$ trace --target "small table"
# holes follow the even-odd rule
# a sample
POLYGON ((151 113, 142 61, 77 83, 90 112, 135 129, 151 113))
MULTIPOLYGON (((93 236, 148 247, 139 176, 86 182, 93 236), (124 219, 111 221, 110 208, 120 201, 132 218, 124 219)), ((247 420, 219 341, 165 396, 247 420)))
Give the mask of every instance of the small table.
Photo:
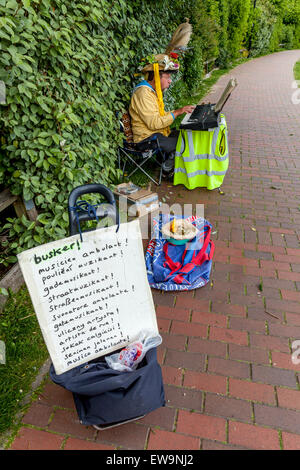
POLYGON ((225 176, 229 165, 228 138, 227 126, 225 117, 222 113, 220 116, 220 123, 218 127, 204 131, 200 131, 181 129, 177 143, 175 158, 175 164, 173 185, 183 184, 186 188, 191 190, 198 187, 205 187, 210 190, 218 188, 222 185, 225 176))

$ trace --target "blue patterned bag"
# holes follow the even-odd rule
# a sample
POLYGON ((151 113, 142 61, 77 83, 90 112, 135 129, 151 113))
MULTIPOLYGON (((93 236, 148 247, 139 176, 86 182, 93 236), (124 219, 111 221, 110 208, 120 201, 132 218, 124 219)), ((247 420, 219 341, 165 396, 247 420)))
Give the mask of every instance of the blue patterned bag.
POLYGON ((173 219, 169 215, 161 214, 159 218, 155 218, 153 222, 153 236, 148 246, 145 258, 148 278, 149 283, 152 288, 168 291, 181 290, 189 290, 199 288, 207 284, 209 280, 211 270, 214 247, 214 243, 210 238, 212 226, 209 222, 200 217, 192 216, 186 219, 198 229, 196 237, 192 240, 183 245, 175 245, 166 240, 162 234, 162 226, 173 219))

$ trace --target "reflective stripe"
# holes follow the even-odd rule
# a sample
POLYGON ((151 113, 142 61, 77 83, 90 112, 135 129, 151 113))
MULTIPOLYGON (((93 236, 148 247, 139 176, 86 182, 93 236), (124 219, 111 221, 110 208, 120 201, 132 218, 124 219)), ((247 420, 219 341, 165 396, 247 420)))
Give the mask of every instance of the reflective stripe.
POLYGON ((183 137, 183 134, 181 134, 181 146, 180 151, 176 150, 175 155, 176 156, 181 156, 184 151, 185 147, 185 141, 183 137))
MULTIPOLYGON (((220 157, 213 154, 200 154, 196 155, 187 157, 182 157, 183 161, 186 162, 190 162, 199 160, 203 160, 207 159, 210 160, 215 159, 219 161, 224 161, 228 158, 228 154, 227 153, 224 157, 220 157)), ((181 155, 176 153, 175 156, 179 156, 181 155)))
MULTIPOLYGON (((182 157, 184 162, 190 162, 198 160, 211 159, 215 159, 219 161, 225 161, 228 157, 228 149, 226 145, 227 153, 223 156, 219 156, 214 153, 217 143, 220 131, 221 133, 225 128, 226 143, 228 138, 225 118, 221 114, 221 119, 219 127, 216 127, 213 132, 213 137, 210 148, 210 153, 205 153, 195 154, 194 147, 193 135, 193 131, 187 129, 185 133, 187 136, 189 152, 189 156, 184 156, 182 157), (221 126, 224 127, 221 131, 221 126)), ((185 149, 185 142, 184 135, 182 132, 181 136, 182 138, 180 151, 175 151, 175 156, 179 157, 184 153, 185 149)), ((211 132, 213 131, 204 131, 207 132, 211 132)))
POLYGON ((222 114, 219 126, 208 131, 203 131, 181 130, 177 145, 175 156, 174 185, 178 184, 182 184, 189 189, 193 189, 197 187, 205 187, 208 189, 214 189, 221 186, 227 171, 229 162, 228 142, 228 138, 226 122, 224 115, 222 114))
POLYGON ((175 173, 185 173, 188 178, 192 178, 199 175, 206 175, 210 177, 213 176, 223 176, 225 175, 227 170, 223 171, 216 171, 198 170, 196 171, 191 173, 187 173, 186 170, 187 169, 181 168, 179 167, 174 170, 175 173))

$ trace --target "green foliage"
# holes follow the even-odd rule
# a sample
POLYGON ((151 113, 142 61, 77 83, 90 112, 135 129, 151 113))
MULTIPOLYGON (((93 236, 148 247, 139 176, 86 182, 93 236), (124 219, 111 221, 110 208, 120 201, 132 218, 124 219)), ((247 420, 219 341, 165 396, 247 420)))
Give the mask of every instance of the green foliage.
POLYGON ((295 0, 256 0, 252 5, 250 10, 248 30, 246 38, 246 44, 250 52, 250 56, 255 56, 275 51, 281 48, 290 49, 299 47, 300 39, 297 28, 300 27, 300 4, 295 0))
POLYGON ((6 104, 1 106, 0 122, 1 136, 1 160, 6 162, 0 169, 1 178, 14 194, 21 194, 25 201, 33 199, 39 212, 37 223, 29 222, 23 219, 12 219, 4 226, 11 236, 18 234, 17 252, 48 241, 66 236, 68 231, 67 198, 74 187, 92 182, 99 182, 109 186, 119 175, 116 165, 117 147, 120 140, 115 112, 128 106, 132 84, 132 78, 140 59, 144 54, 161 50, 168 42, 167 24, 174 27, 170 14, 153 24, 153 10, 142 0, 128 3, 124 0, 113 2, 98 0, 67 1, 63 0, 0 0, 0 34, 1 40, 0 79, 5 82, 7 91, 6 104))
POLYGON ((284 22, 283 33, 282 41, 286 48, 299 48, 300 40, 300 5, 298 0, 291 0, 287 2, 287 4, 283 16, 283 24, 284 22))
POLYGON ((189 13, 190 17, 190 21, 193 27, 193 34, 189 46, 189 50, 185 57, 185 65, 183 78, 187 89, 192 96, 196 94, 205 73, 205 62, 212 58, 218 57, 218 37, 219 27, 217 21, 219 17, 218 10, 218 4, 217 0, 195 0, 191 3, 189 13))
POLYGON ((228 47, 229 53, 231 58, 236 58, 240 56, 239 50, 243 47, 245 38, 247 31, 248 25, 248 21, 250 10, 251 4, 251 0, 230 0, 230 5, 228 23, 228 47))
POLYGON ((203 47, 199 38, 200 37, 196 37, 191 40, 191 50, 186 54, 185 63, 185 69, 184 76, 186 87, 190 95, 195 94, 203 78, 204 71, 203 56, 203 47))
POLYGON ((294 66, 294 76, 295 80, 298 80, 300 85, 300 61, 298 61, 294 66))
POLYGON ((251 45, 250 47, 251 51, 251 56, 256 56, 263 53, 267 52, 269 48, 272 35, 275 27, 276 21, 275 9, 269 0, 260 0, 256 6, 256 8, 252 10, 252 14, 251 17, 253 24, 250 35, 251 45))
POLYGON ((219 23, 220 27, 219 36, 219 55, 216 62, 220 67, 228 67, 230 60, 230 56, 228 46, 228 32, 229 10, 229 2, 226 0, 218 0, 219 6, 219 23))
POLYGON ((0 435, 11 427, 14 421, 16 413, 24 408, 22 401, 27 394, 31 390, 31 385, 38 371, 48 356, 48 354, 36 316, 33 312, 32 304, 27 290, 23 287, 16 295, 11 292, 3 310, 0 315, 0 340, 4 342, 6 351, 6 364, 0 364, 0 435))
POLYGON ((66 199, 73 187, 93 181, 109 184, 110 179, 116 175, 115 165, 117 138, 117 127, 114 111, 123 105, 125 98, 129 99, 127 69, 131 56, 130 45, 132 38, 126 36, 123 40, 123 58, 119 56, 117 36, 121 34, 121 25, 127 20, 123 8, 113 11, 105 1, 71 2, 45 0, 32 2, 28 1, 18 2, 11 0, 0 4, 0 12, 7 15, 1 17, 2 27, 0 31, 2 47, 0 78, 5 82, 7 91, 6 106, 2 106, 1 121, 2 143, 2 156, 8 159, 5 176, 6 182, 15 194, 21 194, 26 201, 33 198, 40 211, 40 226, 20 220, 12 225, 21 236, 20 245, 30 247, 34 242, 42 243, 49 239, 64 237, 67 229, 66 199))

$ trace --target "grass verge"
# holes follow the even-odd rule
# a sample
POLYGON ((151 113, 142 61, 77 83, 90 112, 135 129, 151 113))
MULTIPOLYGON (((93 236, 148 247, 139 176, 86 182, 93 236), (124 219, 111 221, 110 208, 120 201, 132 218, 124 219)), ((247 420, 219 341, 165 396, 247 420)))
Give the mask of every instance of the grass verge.
POLYGON ((295 80, 300 80, 300 61, 296 62, 296 63, 294 67, 294 74, 295 80))
POLYGON ((24 399, 29 392, 31 392, 31 387, 41 367, 49 356, 43 338, 31 301, 29 294, 25 286, 23 286, 16 295, 11 292, 2 312, 0 312, 0 339, 5 343, 6 355, 6 360, 4 364, 0 364, 0 442, 5 434, 13 427, 16 415, 26 409, 24 399))

